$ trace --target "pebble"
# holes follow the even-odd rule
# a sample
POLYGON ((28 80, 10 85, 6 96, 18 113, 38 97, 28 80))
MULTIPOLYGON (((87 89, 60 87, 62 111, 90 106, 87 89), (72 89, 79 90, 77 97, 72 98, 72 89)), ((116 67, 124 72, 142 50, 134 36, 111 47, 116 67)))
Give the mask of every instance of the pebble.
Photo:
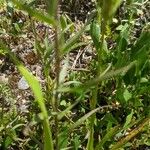
POLYGON ((19 81, 18 84, 18 88, 22 90, 25 90, 29 88, 29 86, 27 82, 23 76, 19 81))
POLYGON ((3 75, 0 75, 0 84, 8 84, 8 79, 5 74, 1 74, 3 75))

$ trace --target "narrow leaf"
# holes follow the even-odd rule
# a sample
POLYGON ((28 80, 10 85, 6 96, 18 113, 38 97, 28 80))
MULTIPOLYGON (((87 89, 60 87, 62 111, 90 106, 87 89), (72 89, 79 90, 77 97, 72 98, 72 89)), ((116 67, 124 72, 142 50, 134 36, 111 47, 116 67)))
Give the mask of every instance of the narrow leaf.
POLYGON ((123 127, 124 129, 130 124, 134 113, 133 110, 132 110, 130 114, 126 117, 126 121, 123 127))
POLYGON ((97 49, 98 49, 100 45, 99 40, 100 42, 100 27, 98 23, 95 22, 97 21, 93 21, 91 24, 90 28, 90 32, 94 45, 96 48, 97 49))
POLYGON ((29 15, 30 15, 34 17, 40 21, 45 22, 43 23, 48 23, 50 25, 55 25, 55 21, 54 18, 51 17, 45 14, 45 16, 42 11, 41 13, 38 9, 38 11, 35 9, 30 8, 28 5, 22 4, 24 3, 17 0, 12 0, 14 4, 16 4, 19 8, 20 9, 29 13, 29 15))
POLYGON ((105 20, 106 21, 110 20, 113 16, 120 5, 122 1, 123 0, 103 0, 102 13, 102 15, 105 20))
POLYGON ((121 126, 116 126, 112 128, 111 128, 109 132, 106 133, 106 134, 97 145, 95 149, 96 150, 101 150, 104 144, 109 140, 117 133, 120 131, 119 127, 121 126))
POLYGON ((44 138, 44 150, 48 150, 50 148, 52 150, 53 150, 53 144, 51 131, 48 120, 48 116, 44 101, 42 90, 40 85, 37 79, 27 70, 14 54, 7 48, 6 47, 3 43, 0 43, 0 49, 1 47, 4 51, 8 52, 9 55, 13 61, 16 65, 21 74, 23 75, 31 88, 34 94, 36 100, 41 110, 42 114, 44 118, 43 120, 44 138))
POLYGON ((101 109, 101 107, 100 107, 98 108, 97 108, 91 111, 82 117, 76 122, 74 122, 76 123, 72 125, 69 129, 70 131, 79 126, 87 119, 92 115, 101 109))
POLYGON ((58 3, 59 0, 46 0, 47 6, 48 11, 47 9, 49 16, 55 17, 57 11, 57 7, 58 3))
POLYGON ((144 127, 150 123, 150 118, 145 118, 141 124, 130 132, 127 136, 123 138, 111 147, 110 150, 116 150, 122 147, 124 146, 122 145, 124 145, 134 137, 144 129, 144 127))
POLYGON ((113 77, 115 77, 121 75, 123 76, 129 69, 136 65, 136 61, 131 62, 129 65, 128 65, 124 67, 120 68, 116 70, 112 70, 104 74, 104 73, 98 77, 87 82, 83 84, 78 86, 79 87, 72 88, 66 87, 66 88, 64 87, 60 89, 58 89, 58 91, 63 92, 81 92, 79 93, 83 92, 83 90, 89 91, 91 87, 95 86, 98 82, 103 82, 101 81, 107 80, 113 77))

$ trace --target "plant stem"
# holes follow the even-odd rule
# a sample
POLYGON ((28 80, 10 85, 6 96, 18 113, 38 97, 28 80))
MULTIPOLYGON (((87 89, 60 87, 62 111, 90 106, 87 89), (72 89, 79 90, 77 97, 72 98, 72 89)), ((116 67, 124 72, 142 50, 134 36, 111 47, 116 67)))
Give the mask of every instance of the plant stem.
MULTIPOLYGON (((98 14, 97 19, 100 24, 101 24, 101 28, 102 32, 101 35, 100 44, 99 48, 97 48, 98 60, 97 71, 97 75, 95 76, 99 77, 102 70, 101 68, 102 64, 102 56, 103 48, 105 33, 106 25, 105 21, 103 21, 100 15, 100 9, 97 5, 98 14)), ((94 114, 90 117, 89 121, 90 121, 89 129, 90 128, 88 141, 87 148, 89 150, 94 150, 94 124, 96 117, 96 115, 94 114)), ((92 97, 90 101, 90 109, 92 110, 96 108, 97 101, 98 89, 99 83, 97 82, 95 86, 95 88, 92 92, 92 97)))
MULTIPOLYGON (((56 111, 55 120, 55 136, 56 146, 56 150, 59 150, 58 141, 58 135, 59 131, 58 126, 58 108, 59 96, 57 90, 59 86, 59 82, 60 70, 60 55, 59 40, 58 34, 59 30, 59 28, 56 24, 54 27, 55 31, 55 40, 54 38, 55 42, 55 68, 56 78, 54 96, 54 106, 53 108, 55 113, 56 111)), ((57 0, 57 6, 55 14, 55 19, 57 23, 58 21, 58 6, 59 0, 57 0)))
POLYGON ((131 138, 135 137, 137 134, 143 131, 144 127, 150 123, 150 118, 145 118, 141 124, 136 128, 131 131, 128 135, 116 143, 116 144, 112 146, 111 150, 115 150, 118 149, 124 145, 129 141, 131 140, 131 138))

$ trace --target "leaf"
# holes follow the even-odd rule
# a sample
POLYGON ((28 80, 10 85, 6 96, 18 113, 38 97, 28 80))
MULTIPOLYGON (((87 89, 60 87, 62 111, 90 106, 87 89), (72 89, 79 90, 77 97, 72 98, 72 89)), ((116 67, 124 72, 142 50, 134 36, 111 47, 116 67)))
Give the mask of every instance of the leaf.
MULTIPOLYGON (((149 30, 150 26, 150 25, 147 25, 143 30, 139 38, 136 42, 135 45, 132 46, 131 50, 132 54, 131 52, 131 58, 133 59, 137 59, 135 58, 139 57, 139 54, 140 56, 142 52, 141 50, 144 46, 145 47, 147 48, 145 49, 149 51, 150 49, 150 28, 149 30), (141 51, 140 53, 139 51, 140 51, 141 51)), ((143 53, 147 52, 145 51, 143 53)))
POLYGON ((82 100, 82 96, 80 96, 73 104, 68 107, 63 111, 62 110, 59 114, 58 112, 58 120, 61 120, 66 114, 67 116, 67 112, 68 114, 70 110, 74 107, 82 100))
POLYGON ((59 83, 63 83, 64 82, 68 72, 69 58, 68 56, 64 62, 64 66, 63 64, 61 71, 60 72, 59 80, 59 83))
POLYGON ((57 13, 58 1, 59 0, 46 0, 47 4, 47 7, 48 11, 47 9, 49 16, 55 17, 56 13, 57 13))
POLYGON ((125 130, 127 128, 131 121, 134 113, 133 110, 132 110, 130 114, 126 117, 126 121, 123 127, 125 130))
POLYGON ((126 73, 123 78, 124 81, 126 85, 129 85, 137 83, 136 82, 135 72, 136 70, 136 66, 135 66, 131 68, 126 72, 126 73))
POLYGON ((67 129, 63 129, 63 131, 59 133, 58 138, 58 146, 60 150, 63 149, 65 149, 67 147, 68 141, 68 130, 67 129))
POLYGON ((149 124, 150 120, 150 118, 145 118, 142 122, 141 124, 131 131, 128 135, 123 138, 122 138, 115 144, 109 149, 111 150, 117 150, 122 147, 129 141, 138 134, 143 131, 144 127, 149 124))
POLYGON ((86 82, 87 83, 85 83, 73 88, 66 87, 66 88, 64 87, 57 90, 60 92, 77 92, 82 93, 85 89, 86 91, 86 92, 90 90, 90 88, 96 85, 98 83, 96 82, 101 82, 109 79, 113 77, 119 76, 119 75, 123 76, 126 72, 134 66, 136 65, 136 61, 131 62, 129 65, 128 65, 124 67, 114 70, 111 70, 105 73, 103 73, 99 76, 98 77, 86 82))
POLYGON ((109 21, 113 16, 120 5, 122 1, 123 0, 103 0, 102 11, 102 15, 105 21, 109 21))
POLYGON ((119 126, 116 126, 110 129, 100 141, 97 145, 95 149, 96 150, 101 150, 104 144, 109 140, 117 133, 118 133, 120 129, 118 128, 121 126, 117 125, 119 126))
POLYGON ((86 114, 78 120, 72 125, 70 126, 69 131, 71 131, 75 128, 79 126, 87 119, 92 115, 101 109, 101 107, 100 107, 98 108, 97 108, 93 110, 86 114))
POLYGON ((94 45, 96 48, 97 50, 100 46, 100 42, 99 44, 100 40, 100 27, 98 23, 95 22, 97 21, 93 21, 90 26, 90 32, 94 45))
POLYGON ((4 149, 8 149, 9 146, 13 143, 13 139, 9 136, 7 136, 4 143, 4 149))
POLYGON ((67 104, 66 100, 62 100, 60 103, 60 106, 66 106, 67 104))
POLYGON ((147 25, 143 30, 140 37, 136 42, 134 46, 132 46, 131 51, 131 60, 137 60, 136 71, 136 76, 139 77, 140 77, 141 71, 143 68, 144 64, 146 64, 148 59, 149 59, 150 47, 150 25, 147 25))
POLYGON ((17 0, 12 0, 13 3, 17 5, 20 9, 25 11, 29 13, 30 15, 34 17, 40 21, 45 22, 43 23, 48 23, 50 25, 55 25, 55 21, 54 18, 51 17, 45 14, 45 16, 42 11, 41 13, 38 9, 38 11, 35 9, 30 8, 29 6, 24 4, 22 0, 22 2, 20 2, 17 0))
POLYGON ((80 138, 80 136, 79 135, 75 135, 75 137, 73 141, 74 143, 74 150, 78 150, 81 143, 80 138))
POLYGON ((65 15, 61 15, 60 17, 60 21, 62 30, 65 30, 63 29, 67 28, 67 17, 66 19, 65 15))
POLYGON ((110 122, 114 124, 117 124, 117 120, 115 119, 111 113, 107 113, 105 117, 104 117, 107 122, 110 122))
POLYGON ((127 49, 126 51, 128 43, 129 31, 129 26, 130 25, 126 24, 125 25, 121 27, 121 31, 119 37, 117 39, 117 45, 116 50, 117 50, 116 54, 117 53, 116 55, 117 61, 115 65, 117 68, 121 67, 127 63, 127 61, 129 58, 127 60, 126 56, 127 58, 126 54, 127 56, 127 49))
POLYGON ((140 83, 148 83, 148 79, 143 77, 142 79, 141 77, 140 83))
POLYGON ((31 88, 34 94, 36 100, 41 110, 42 114, 44 118, 43 122, 44 136, 44 150, 46 150, 50 148, 52 150, 53 150, 53 144, 51 131, 48 120, 48 116, 44 101, 43 92, 42 94, 42 89, 37 79, 25 68, 21 62, 19 62, 18 58, 7 48, 6 47, 3 43, 0 43, 0 45, 5 52, 6 50, 13 61, 16 65, 18 69, 22 75, 26 80, 31 88))
POLYGON ((74 44, 73 42, 72 45, 68 45, 68 47, 65 47, 63 50, 63 54, 65 54, 80 47, 85 46, 89 44, 90 44, 90 42, 86 43, 88 42, 77 42, 77 40, 74 44))
MULTIPOLYGON (((94 11, 93 15, 91 12, 91 15, 90 15, 88 20, 85 24, 80 30, 81 31, 79 31, 72 37, 68 40, 66 42, 63 46, 62 49, 62 55, 66 54, 68 52, 75 47, 79 47, 80 44, 77 42, 79 38, 82 34, 85 30, 86 31, 87 28, 89 24, 95 15, 96 14, 94 11)), ((82 41, 81 43, 83 43, 82 41)))
POLYGON ((132 95, 126 88, 123 94, 124 98, 126 102, 133 97, 132 96, 132 95))
MULTIPOLYGON (((78 47, 81 45, 77 42, 82 33, 85 31, 86 27, 85 25, 83 28, 72 37, 68 40, 66 42, 63 46, 62 50, 62 54, 66 54, 67 52, 72 51, 70 50, 74 48, 71 48, 75 45, 78 45, 74 47, 78 47)), ((83 45, 83 42, 82 43, 83 45)))

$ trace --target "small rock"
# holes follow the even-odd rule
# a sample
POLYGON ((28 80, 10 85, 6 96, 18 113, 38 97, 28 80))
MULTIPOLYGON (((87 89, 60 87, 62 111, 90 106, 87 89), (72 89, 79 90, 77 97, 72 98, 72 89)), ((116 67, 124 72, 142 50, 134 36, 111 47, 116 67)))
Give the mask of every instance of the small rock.
POLYGON ((29 86, 27 82, 23 76, 19 81, 18 84, 18 88, 22 90, 25 90, 29 88, 29 86))
POLYGON ((5 74, 1 75, 0 76, 0 84, 4 83, 2 84, 8 84, 8 79, 5 75, 5 74))

